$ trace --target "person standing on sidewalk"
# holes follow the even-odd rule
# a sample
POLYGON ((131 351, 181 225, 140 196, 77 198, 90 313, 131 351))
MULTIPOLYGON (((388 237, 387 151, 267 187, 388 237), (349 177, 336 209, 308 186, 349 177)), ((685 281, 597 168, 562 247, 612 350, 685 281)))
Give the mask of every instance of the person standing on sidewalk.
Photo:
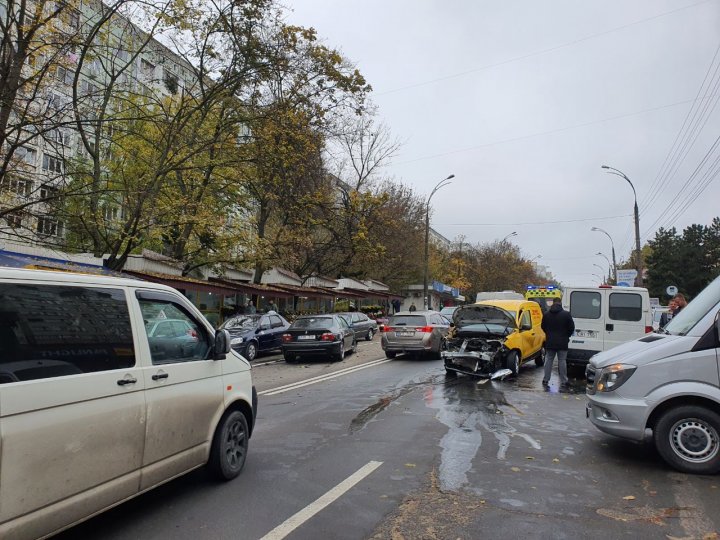
POLYGON ((545 348, 546 352, 544 369, 543 386, 549 386, 549 381, 552 373, 555 355, 558 359, 558 370, 562 389, 569 387, 566 362, 569 340, 575 329, 574 321, 568 311, 563 310, 560 298, 554 298, 552 305, 543 317, 541 326, 546 335, 545 348))

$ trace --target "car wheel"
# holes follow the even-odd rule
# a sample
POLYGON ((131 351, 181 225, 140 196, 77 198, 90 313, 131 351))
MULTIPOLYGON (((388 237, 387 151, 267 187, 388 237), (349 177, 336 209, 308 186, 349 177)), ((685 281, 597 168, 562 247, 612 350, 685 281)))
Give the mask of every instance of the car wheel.
POLYGON ((242 412, 235 410, 226 412, 222 418, 217 428, 213 439, 208 466, 213 475, 222 480, 230 480, 239 475, 245 463, 248 449, 249 438, 248 421, 242 412))
POLYGON ((540 367, 544 366, 545 362, 545 349, 546 348, 542 347, 535 359, 535 362, 536 366, 540 367))
POLYGON ((684 473, 707 474, 714 474, 720 472, 720 415, 713 411, 702 406, 686 405, 667 410, 658 420, 653 430, 653 436, 656 448, 665 461, 676 469, 684 473))
POLYGON ((335 354, 333 360, 339 362, 343 361, 345 354, 344 341, 340 341, 340 345, 339 352, 335 354))
POLYGON ((247 346, 246 350, 245 357, 248 361, 252 361, 256 358, 257 354, 257 345, 254 341, 250 341, 247 346))
POLYGON ((395 358, 397 353, 392 351, 385 351, 385 354, 386 358, 390 359, 394 359, 395 358))
POLYGON ((286 362, 287 363, 294 363, 296 358, 296 355, 292 353, 287 352, 283 353, 283 355, 286 362))
POLYGON ((370 341, 373 339, 374 333, 373 329, 371 328, 370 328, 367 333, 366 338, 365 336, 366 341, 370 341))
POLYGON ((513 375, 517 375, 519 373, 520 363, 519 354, 515 351, 511 351, 506 358, 506 368, 511 371, 513 375))

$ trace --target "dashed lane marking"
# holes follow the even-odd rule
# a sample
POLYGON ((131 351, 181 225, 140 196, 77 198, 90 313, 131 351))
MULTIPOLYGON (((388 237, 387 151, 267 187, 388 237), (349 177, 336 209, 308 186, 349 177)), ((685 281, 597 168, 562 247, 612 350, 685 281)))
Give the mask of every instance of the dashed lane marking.
POLYGON ((382 462, 375 461, 371 461, 349 477, 307 506, 289 518, 284 522, 264 536, 261 540, 281 540, 300 526, 340 497, 382 465, 382 462))

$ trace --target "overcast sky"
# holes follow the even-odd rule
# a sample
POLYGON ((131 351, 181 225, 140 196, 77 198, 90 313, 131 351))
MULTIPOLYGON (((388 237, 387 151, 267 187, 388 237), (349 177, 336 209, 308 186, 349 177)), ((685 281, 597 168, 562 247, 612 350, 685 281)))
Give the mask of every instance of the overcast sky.
POLYGON ((720 165, 720 147, 712 147, 720 133, 720 109, 715 107, 720 91, 720 0, 519 0, 505 1, 363 0, 287 0, 289 22, 314 27, 329 46, 338 48, 357 65, 374 89, 373 96, 381 118, 405 145, 384 173, 413 186, 419 194, 427 196, 437 182, 452 173, 456 178, 432 198, 432 227, 452 241, 462 234, 471 243, 499 240, 516 230, 515 242, 526 257, 539 259, 565 284, 597 283, 598 265, 607 268, 607 262, 595 253, 602 251, 610 258, 610 240, 590 227, 605 228, 615 242, 618 260, 627 258, 634 244, 632 189, 622 178, 603 173, 603 163, 621 170, 634 182, 639 200, 641 239, 652 238, 659 225, 684 227, 692 223, 707 224, 720 213, 720 179, 711 180, 720 165), (571 222, 535 224, 529 222, 571 222))

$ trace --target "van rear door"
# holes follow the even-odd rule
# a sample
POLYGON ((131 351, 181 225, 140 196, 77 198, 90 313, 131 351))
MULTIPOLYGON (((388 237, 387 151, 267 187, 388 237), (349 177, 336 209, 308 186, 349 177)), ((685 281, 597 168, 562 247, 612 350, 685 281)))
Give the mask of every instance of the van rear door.
POLYGON ((607 291, 602 289, 568 289, 563 296, 564 308, 570 312, 575 324, 575 332, 570 339, 567 361, 571 363, 586 364, 592 355, 604 350, 605 318, 607 298, 607 291))
POLYGON ((604 351, 618 345, 641 337, 646 333, 647 317, 649 310, 649 300, 644 299, 642 294, 638 292, 613 289, 609 292, 607 306, 607 318, 606 316, 604 351))

